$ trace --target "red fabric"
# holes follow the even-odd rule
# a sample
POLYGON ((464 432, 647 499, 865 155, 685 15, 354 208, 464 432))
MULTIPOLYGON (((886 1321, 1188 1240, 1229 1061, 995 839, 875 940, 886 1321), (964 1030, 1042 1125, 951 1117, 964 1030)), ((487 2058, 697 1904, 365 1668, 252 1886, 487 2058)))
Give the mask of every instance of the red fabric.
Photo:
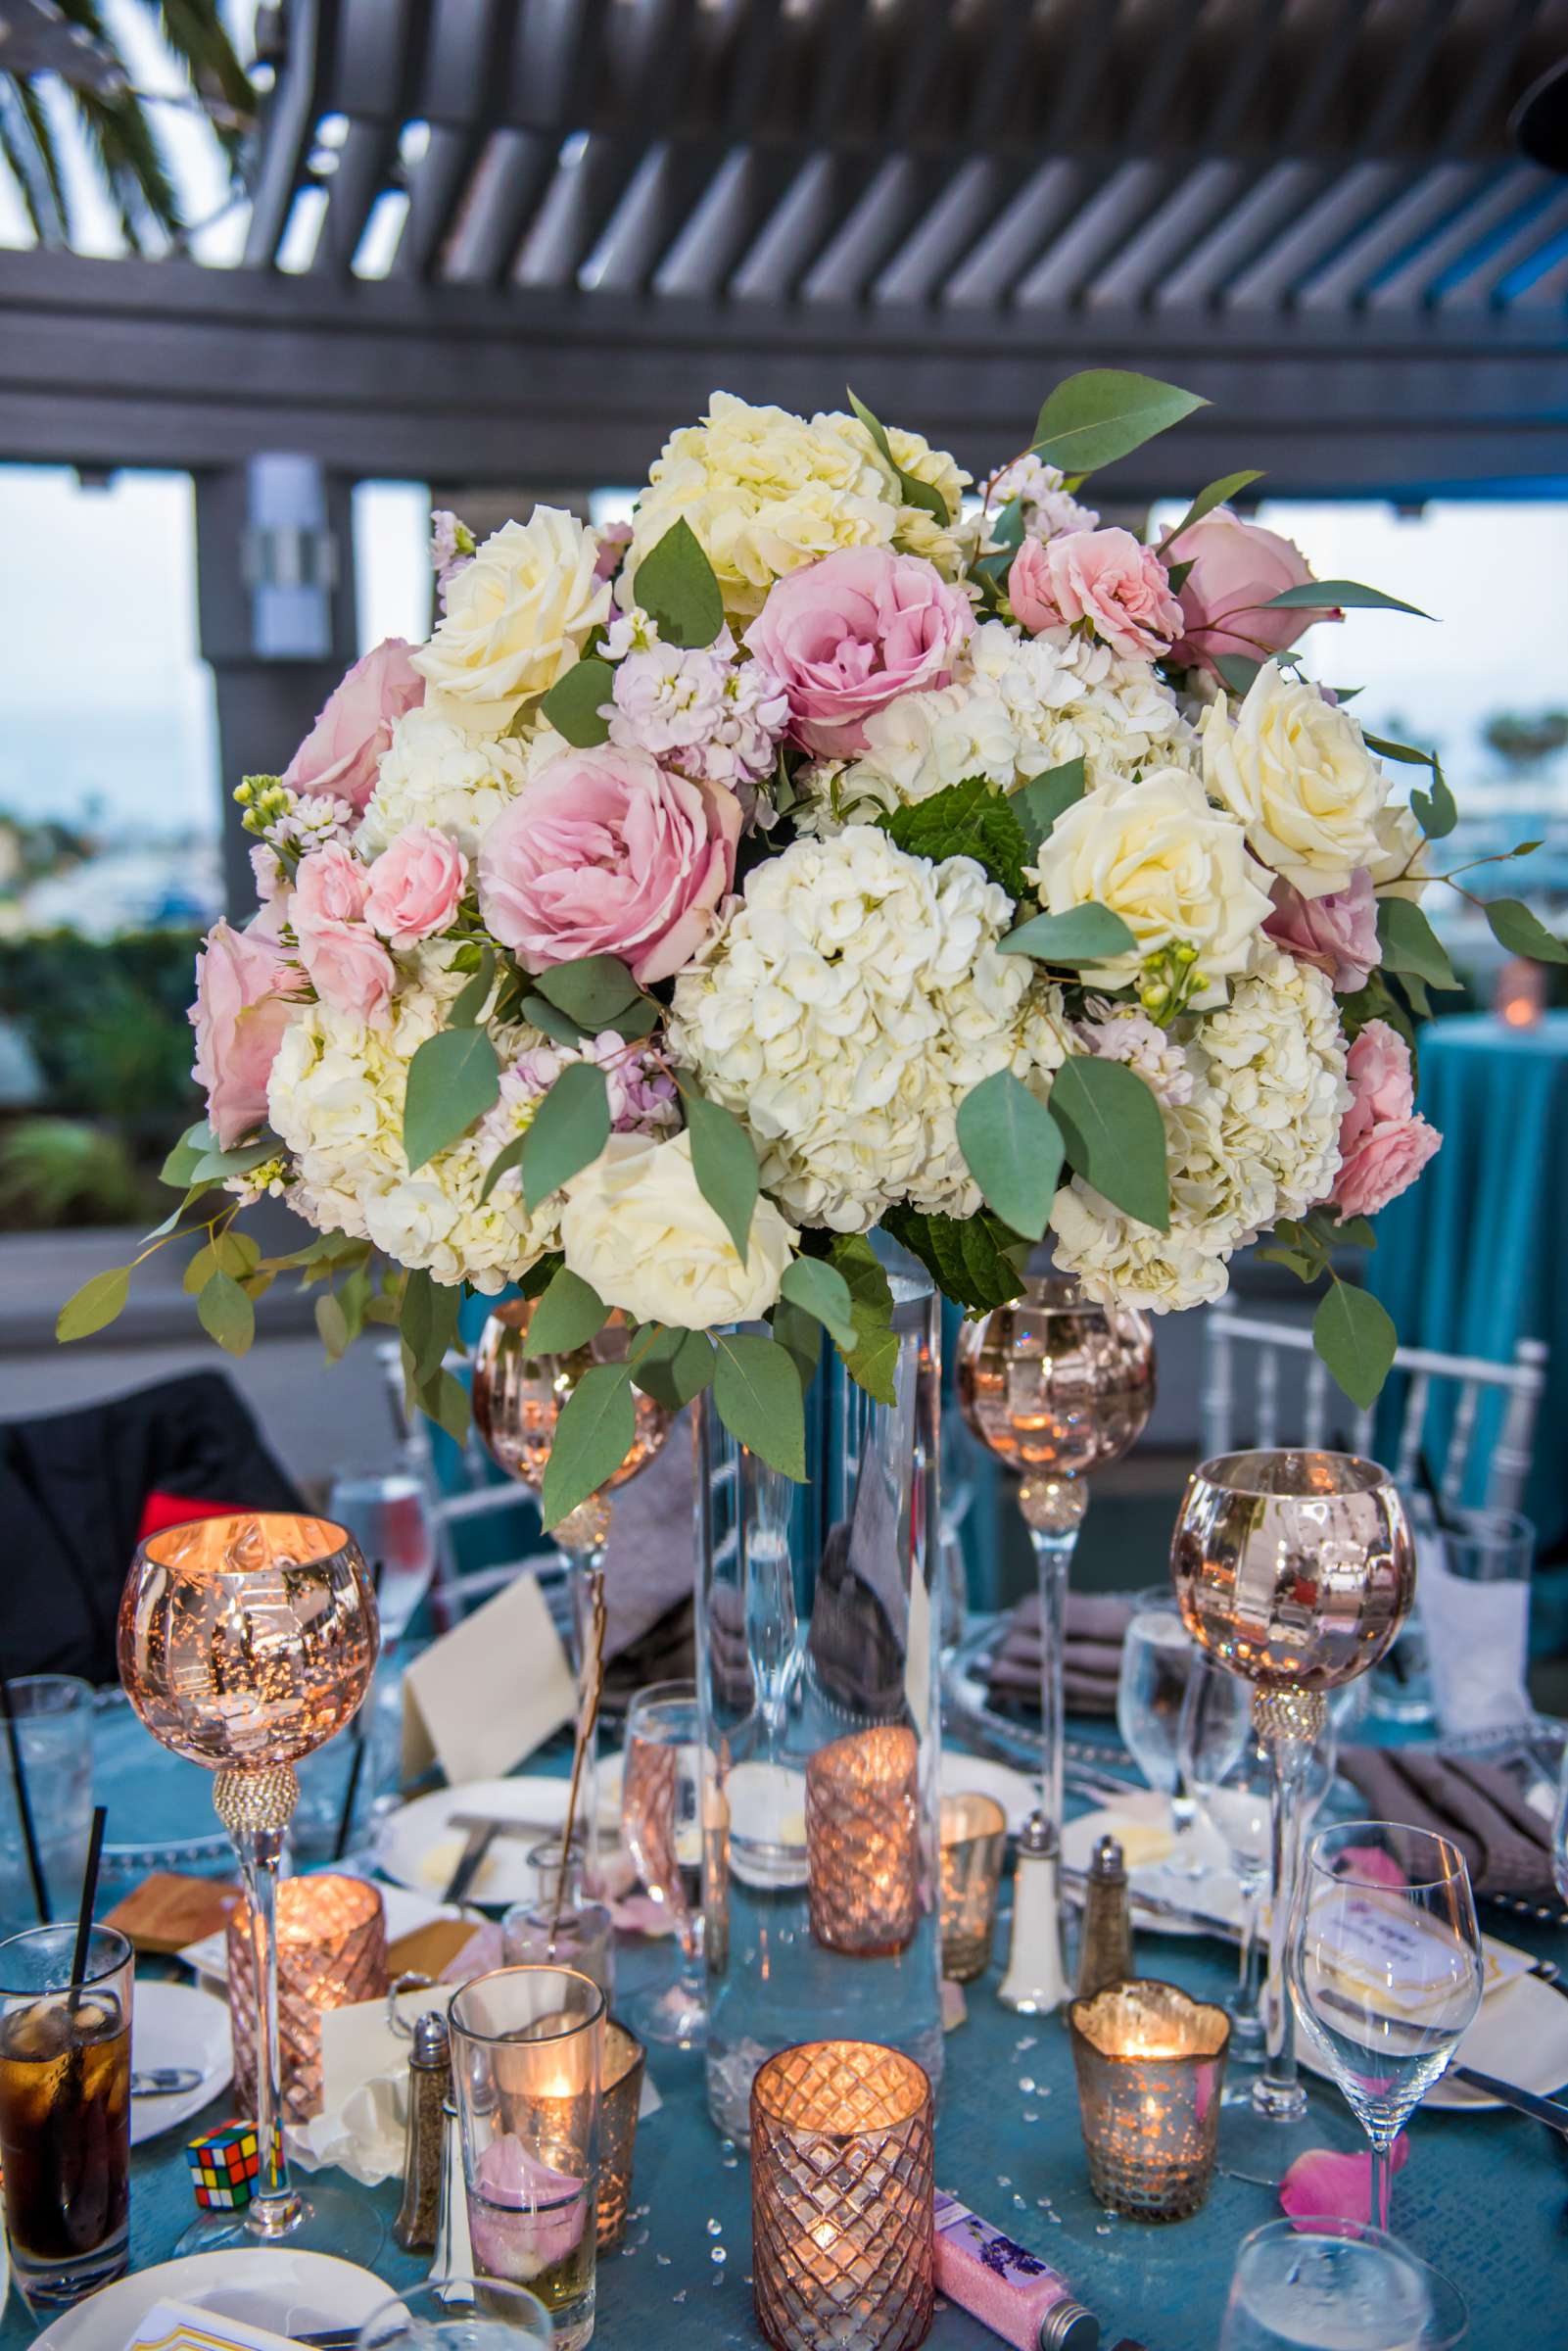
POLYGON ((198 1500, 155 1489, 144 1500, 136 1539, 139 1543, 163 1529, 200 1519, 232 1514, 242 1507, 233 1503, 198 1500))

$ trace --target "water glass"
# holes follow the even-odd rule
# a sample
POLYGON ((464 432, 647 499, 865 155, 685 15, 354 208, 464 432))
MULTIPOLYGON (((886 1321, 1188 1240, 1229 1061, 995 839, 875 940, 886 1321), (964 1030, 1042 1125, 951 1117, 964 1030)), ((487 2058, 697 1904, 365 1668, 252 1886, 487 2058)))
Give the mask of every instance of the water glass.
POLYGON ((627 1720, 622 1804, 625 1839, 645 1890, 675 1925, 679 1950, 676 1978, 668 1988, 642 1994, 631 2004, 632 2019, 643 2039, 688 2048, 702 2045, 706 2022, 701 1901, 703 1846, 701 1729, 694 1682, 666 1682, 649 1686, 635 1697, 627 1720))
POLYGON ((410 2288, 373 2314, 359 2330, 356 2351, 550 2351, 555 2338, 549 2313, 537 2296, 515 2285, 485 2279, 451 2279, 410 2288))
POLYGON ((1238 2250, 1218 2351, 1452 2351, 1467 2338, 1468 2315, 1462 2297, 1448 2280, 1380 2230, 1315 2218, 1300 2226, 1289 2220, 1270 2221, 1246 2236, 1238 2250))
POLYGON ((9 1733, 0 1733, 0 1935, 73 1915, 83 1874, 91 1820, 93 1692, 88 1682, 69 1675, 38 1674, 16 1677, 7 1684, 15 1745, 9 1733), (42 1917, 29 1866, 17 1775, 19 1763, 46 1899, 42 1917))
POLYGON ((423 1480, 410 1469, 380 1470, 356 1469, 338 1473, 332 1482, 327 1515, 350 1530, 371 1569, 377 1593, 384 1652, 391 1649, 404 1633, 433 1581, 438 1556, 435 1525, 423 1480))
POLYGON ((1422 1533, 1420 1565, 1420 1606, 1429 1643, 1435 1703, 1440 1729, 1449 1735, 1505 1728, 1529 1721, 1533 1712, 1526 1687, 1530 1590, 1535 1542, 1534 1524, 1520 1513, 1487 1509, 1453 1511, 1450 1524, 1422 1533))
POLYGON ((1171 1588, 1161 1586, 1138 1595, 1124 1639, 1118 1684, 1117 1715, 1119 1734, 1151 1787, 1169 1795, 1176 1845, 1164 1867, 1177 1876, 1200 1876, 1204 1866, 1191 1858, 1188 1845, 1197 1809, 1186 1783, 1181 1756, 1181 1714, 1187 1688, 1200 1655, 1184 1623, 1171 1588))

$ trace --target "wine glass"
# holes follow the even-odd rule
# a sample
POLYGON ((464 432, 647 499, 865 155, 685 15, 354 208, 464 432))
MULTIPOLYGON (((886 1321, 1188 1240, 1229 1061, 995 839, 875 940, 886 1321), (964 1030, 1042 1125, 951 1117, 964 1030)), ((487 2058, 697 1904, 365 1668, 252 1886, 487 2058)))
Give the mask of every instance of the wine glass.
MULTIPOLYGON (((497 1465, 539 1498, 560 1415, 584 1375, 596 1365, 625 1361, 633 1325, 620 1310, 613 1311, 597 1334, 580 1348, 556 1355, 530 1354, 527 1337, 535 1301, 507 1300, 491 1311, 475 1352, 471 1401, 475 1428, 497 1465)), ((597 1720, 604 1612, 603 1566, 610 1520, 609 1492, 642 1470, 662 1448, 673 1415, 652 1397, 634 1385, 635 1430, 632 1446, 614 1474, 551 1531, 569 1565, 572 1659, 579 1683, 579 1717, 566 1832, 569 1841, 579 1815, 587 1817, 584 1881, 589 1892, 598 1894, 597 1720)))
MULTIPOLYGON (((1203 1652, 1187 1683, 1180 1731, 1183 1770, 1202 1818, 1223 1845, 1243 1896, 1242 1938, 1236 1989, 1225 2005, 1232 2022, 1231 2050, 1242 2061, 1258 2058, 1264 2042, 1258 1925, 1268 1875, 1272 1775, 1270 1754, 1251 1719, 1251 1688, 1203 1652)), ((1331 1720, 1312 1746, 1303 1786, 1303 1821, 1314 1815, 1333 1779, 1336 1740, 1331 1720)), ((1250 2086, 1234 2085, 1222 2093, 1227 2105, 1250 2100, 1250 2086)))
POLYGON ((627 1720, 622 1810, 625 1839, 647 1893, 673 1918, 680 1953, 675 1980, 663 1992, 644 1992, 631 2004, 636 2029, 649 2039, 686 2048, 702 2046, 706 2026, 701 1901, 702 1863, 701 1731, 695 1683, 676 1681, 650 1685, 635 1697, 627 1720))
POLYGON ((1192 1879, 1204 1874, 1205 1864, 1190 1851, 1197 1808, 1186 1783, 1181 1744, 1183 1703, 1195 1671, 1205 1655, 1193 1643, 1168 1586, 1137 1595, 1123 1641, 1118 1676, 1117 1717, 1119 1734, 1150 1786, 1169 1797, 1175 1843, 1164 1866, 1172 1877, 1192 1879))
POLYGON ((1308 1450, 1247 1451, 1205 1462, 1188 1478, 1172 1544, 1172 1570, 1184 1620, 1197 1642, 1253 1687, 1252 1718, 1270 1757, 1270 1923, 1265 2062, 1253 2085, 1251 2114, 1233 2117, 1223 2157, 1229 2170, 1266 2184, 1278 2184, 1295 2157, 1314 2144, 1332 2143, 1337 2131, 1298 2077, 1294 2015, 1285 1988, 1286 1942, 1301 1842, 1304 1793, 1311 1751, 1324 1727, 1328 1695, 1371 1668, 1391 1644, 1409 1609, 1414 1589, 1414 1547, 1393 1477, 1377 1464, 1350 1455, 1308 1450))
POLYGON ((376 1592, 384 1658, 401 1639, 433 1581, 438 1559, 436 1529, 424 1481, 410 1467, 389 1469, 361 1468, 339 1471, 332 1480, 327 1503, 329 1514, 353 1534, 365 1559, 376 1569, 376 1592))
POLYGON ((1484 1973, 1480 1936, 1466 1864, 1451 1841, 1417 1827, 1354 1821, 1319 1831, 1311 1840, 1298 1881, 1290 1928, 1289 1983, 1298 2019, 1367 2135, 1372 2150, 1372 2217, 1379 2229, 1388 2230, 1392 2143, 1424 2094, 1443 2074, 1481 2004, 1484 1973))
POLYGON ((410 2287, 371 2316, 359 2329, 354 2351, 551 2351, 555 2333, 548 2310, 532 2291, 500 2279, 479 2278, 433 2280, 410 2287))
POLYGON ((1381 2231, 1354 2223, 1316 2218, 1303 2223, 1277 2219, 1251 2231, 1238 2249, 1218 2351, 1456 2351, 1468 2333, 1468 2312, 1461 2294, 1445 2279, 1381 2231))
POLYGON ((1104 1308, 1083 1297, 1076 1283, 1052 1272, 1048 1251, 1032 1254, 1022 1297, 962 1328, 956 1373, 959 1403, 971 1430, 1009 1467, 1021 1472, 1020 1503, 1036 1556, 1041 1616, 1041 1804, 1060 1848, 1063 1814, 1063 1656, 1068 1570, 1087 1505, 1086 1476, 1125 1455, 1145 1426, 1156 1399, 1153 1342, 1149 1320, 1134 1310, 1104 1308))
POLYGON ((343 1729, 366 1696, 380 1641, 374 1598, 358 1547, 340 1524, 309 1515, 239 1512, 159 1530, 139 1545, 124 1590, 119 1620, 119 1671, 130 1703, 155 1740, 214 1773, 214 1805, 233 1841, 248 1899, 256 1982, 257 2044, 256 2119, 261 2164, 257 2192, 245 2211, 199 2223, 181 2241, 179 2251, 274 2244, 329 2250, 351 2260, 370 2261, 382 2243, 382 2225, 369 2203, 315 2185, 309 2201, 291 2186, 282 2141, 279 2104, 275 1896, 284 1833, 299 1794, 294 1765, 343 1729))
POLYGON ((1558 1792, 1551 1840, 1551 1867, 1554 1884, 1564 1902, 1568 1905, 1568 1743, 1565 1743, 1559 1772, 1558 1792))

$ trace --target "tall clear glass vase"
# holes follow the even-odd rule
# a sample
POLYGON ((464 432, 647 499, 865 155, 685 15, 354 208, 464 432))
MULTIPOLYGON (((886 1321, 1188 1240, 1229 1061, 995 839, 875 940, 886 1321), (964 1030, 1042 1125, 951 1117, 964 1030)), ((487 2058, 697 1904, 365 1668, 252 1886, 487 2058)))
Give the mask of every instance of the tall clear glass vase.
POLYGON ((934 1288, 913 1260, 879 1241, 894 1298, 893 1404, 873 1402, 825 1344, 806 1398, 808 1480, 800 1485, 775 1471, 729 1434, 705 1395, 697 1416, 698 1676, 704 1744, 704 1929, 709 2009, 706 2063, 710 2111, 726 2136, 746 2140, 751 2079, 767 2057, 791 2043, 836 2037, 874 2039, 913 2055, 936 2083, 942 2067, 938 1881, 939 1729, 937 1621, 940 1322, 934 1288))

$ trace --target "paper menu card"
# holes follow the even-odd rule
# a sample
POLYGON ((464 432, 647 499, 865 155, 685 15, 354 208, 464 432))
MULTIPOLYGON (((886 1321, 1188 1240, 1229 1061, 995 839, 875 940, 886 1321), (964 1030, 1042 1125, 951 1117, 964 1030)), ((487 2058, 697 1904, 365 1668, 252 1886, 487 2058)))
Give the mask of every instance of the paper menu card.
POLYGON ((288 2351, 293 2339, 230 2316, 172 2301, 160 2301, 144 2316, 127 2343, 126 2351, 288 2351))
POLYGON ((416 1779, 436 1760, 451 1785, 506 1776, 559 1727, 576 1719, 577 1683, 535 1575, 524 1574, 412 1660, 404 1671, 403 1765, 405 1780, 416 1779))

